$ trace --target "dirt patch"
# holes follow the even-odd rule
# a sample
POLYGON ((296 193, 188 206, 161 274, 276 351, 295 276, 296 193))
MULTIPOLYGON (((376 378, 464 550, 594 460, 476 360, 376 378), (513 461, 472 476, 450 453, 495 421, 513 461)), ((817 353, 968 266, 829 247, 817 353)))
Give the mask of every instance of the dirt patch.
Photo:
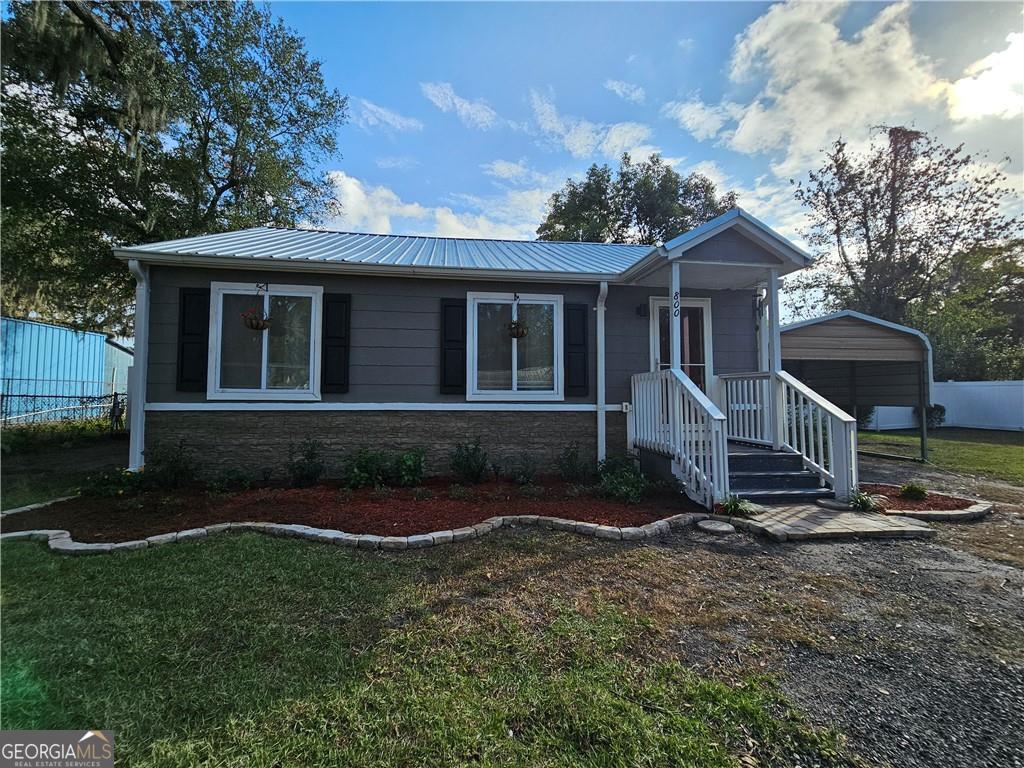
POLYGON ((263 488, 229 495, 214 495, 200 489, 185 489, 172 492, 148 492, 137 496, 110 498, 82 497, 4 519, 3 532, 33 529, 61 529, 70 531, 75 540, 87 542, 121 541, 224 522, 267 522, 301 524, 353 533, 404 536, 473 525, 493 516, 535 514, 615 526, 638 526, 680 513, 704 511, 678 494, 657 493, 636 506, 598 497, 554 480, 525 488, 501 481, 452 489, 450 479, 434 478, 418 489, 348 489, 326 484, 304 489, 263 488))
POLYGON ((901 496, 898 487, 885 484, 862 484, 858 485, 860 490, 869 494, 878 494, 886 496, 890 501, 891 508, 901 510, 924 511, 948 511, 965 509, 973 505, 974 501, 947 495, 928 492, 923 499, 912 499, 901 496))

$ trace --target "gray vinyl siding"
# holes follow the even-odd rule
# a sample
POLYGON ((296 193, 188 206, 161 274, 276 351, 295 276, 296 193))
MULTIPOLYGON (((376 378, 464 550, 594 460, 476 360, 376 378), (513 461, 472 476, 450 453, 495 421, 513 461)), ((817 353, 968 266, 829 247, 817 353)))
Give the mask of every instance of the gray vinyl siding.
MULTIPOLYGON (((323 395, 324 402, 392 402, 425 403, 465 402, 465 396, 440 394, 440 311, 442 298, 465 298, 467 291, 482 291, 561 294, 565 303, 596 304, 597 285, 498 282, 355 276, 171 267, 152 267, 149 360, 147 398, 149 402, 204 402, 206 394, 176 391, 176 374, 179 288, 207 287, 212 282, 266 282, 322 286, 325 292, 351 294, 350 392, 323 395)), ((668 289, 611 285, 607 302, 607 403, 616 404, 630 399, 630 376, 649 368, 649 318, 637 315, 637 305, 647 305, 649 295, 666 296, 668 289)), ((683 291, 684 296, 711 297, 714 365, 716 373, 756 370, 756 343, 751 291, 691 291, 683 291)), ((589 395, 565 398, 568 403, 596 403, 596 316, 592 312, 588 319, 589 395)))
POLYGON ((779 265, 783 261, 735 230, 726 230, 684 252, 680 258, 685 261, 695 261, 756 264, 763 264, 767 266, 779 265))

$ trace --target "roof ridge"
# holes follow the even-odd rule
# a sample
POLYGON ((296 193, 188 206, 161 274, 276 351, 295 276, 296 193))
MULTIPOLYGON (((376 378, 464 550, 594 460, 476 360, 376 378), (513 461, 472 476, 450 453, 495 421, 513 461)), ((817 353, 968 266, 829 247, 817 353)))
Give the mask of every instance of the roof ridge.
POLYGON ((375 233, 359 232, 311 227, 292 227, 280 225, 267 224, 253 227, 249 229, 267 229, 294 232, 312 232, 326 234, 335 234, 370 237, 397 237, 419 239, 469 241, 470 242, 496 242, 526 244, 563 245, 578 245, 627 247, 636 248, 653 248, 657 246, 639 243, 609 243, 589 241, 533 240, 523 240, 507 238, 485 238, 457 237, 438 235, 417 235, 390 233, 375 233))

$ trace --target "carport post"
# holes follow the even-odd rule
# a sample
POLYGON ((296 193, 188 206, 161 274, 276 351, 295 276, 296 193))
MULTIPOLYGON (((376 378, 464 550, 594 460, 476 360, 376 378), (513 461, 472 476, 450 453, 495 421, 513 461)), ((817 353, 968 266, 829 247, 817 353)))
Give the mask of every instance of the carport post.
POLYGON ((921 460, 927 462, 928 458, 927 449, 927 416, 928 402, 926 380, 927 373, 926 368, 927 363, 923 363, 918 367, 919 390, 919 422, 920 440, 921 460))

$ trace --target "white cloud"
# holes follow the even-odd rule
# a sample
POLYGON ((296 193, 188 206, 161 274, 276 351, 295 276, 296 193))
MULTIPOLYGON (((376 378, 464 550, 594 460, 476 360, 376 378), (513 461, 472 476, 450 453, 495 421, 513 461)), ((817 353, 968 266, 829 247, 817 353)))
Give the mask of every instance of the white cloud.
POLYGON ((443 82, 420 83, 424 96, 443 112, 454 112, 464 124, 470 127, 485 130, 489 129, 499 122, 499 116, 493 109, 482 100, 468 100, 456 94, 451 84, 443 82))
POLYGON ((375 163, 379 168, 386 169, 396 169, 405 170, 417 166, 420 162, 413 157, 405 156, 384 156, 376 159, 375 163))
POLYGON ((1024 33, 1011 33, 1006 39, 1008 45, 1005 50, 992 53, 967 67, 963 77, 952 84, 948 93, 950 117, 955 120, 975 120, 988 116, 1010 119, 1024 113, 1024 33))
POLYGON ((782 3, 773 6, 738 35, 730 63, 730 81, 757 84, 757 94, 745 105, 726 100, 714 105, 695 98, 666 105, 664 112, 699 139, 718 138, 725 146, 745 154, 768 153, 775 158, 774 170, 780 174, 797 173, 815 162, 819 150, 841 134, 865 133, 871 125, 910 119, 922 111, 942 107, 948 85, 937 76, 932 62, 916 48, 909 22, 910 4, 903 2, 882 8, 862 29, 844 39, 837 22, 847 6, 839 3, 782 3))
POLYGON ((605 88, 622 98, 633 103, 642 104, 645 100, 646 96, 644 88, 641 86, 618 80, 610 79, 603 84, 605 88))
POLYGON ((662 109, 662 114, 676 120, 679 125, 700 141, 716 137, 726 123, 742 115, 742 109, 739 105, 727 102, 717 105, 706 104, 696 96, 692 96, 687 101, 681 102, 674 101, 666 103, 662 109))
POLYGON ((392 188, 382 185, 373 185, 339 170, 329 173, 341 211, 328 225, 335 229, 385 234, 395 233, 443 236, 512 239, 534 239, 536 229, 544 216, 544 207, 552 189, 547 187, 507 190, 494 196, 453 195, 448 202, 460 205, 431 206, 403 200, 392 188))
POLYGON ((677 42, 677 46, 682 50, 686 52, 690 51, 694 48, 695 44, 695 40, 692 38, 680 38, 677 42))
POLYGON ((484 170, 486 174, 503 180, 515 182, 521 182, 529 177, 530 171, 523 160, 516 162, 500 159, 498 159, 481 166, 484 170))
POLYGON ((551 98, 531 88, 530 97, 535 119, 541 131, 549 141, 555 142, 576 158, 589 158, 598 152, 608 158, 616 158, 623 152, 629 152, 634 159, 641 160, 661 150, 656 146, 644 143, 652 135, 649 126, 633 122, 602 124, 560 114, 551 98))
POLYGON ((354 117, 356 124, 366 130, 380 128, 398 131, 418 131, 423 129, 423 123, 417 119, 404 116, 386 108, 364 99, 358 99, 358 108, 354 117))

